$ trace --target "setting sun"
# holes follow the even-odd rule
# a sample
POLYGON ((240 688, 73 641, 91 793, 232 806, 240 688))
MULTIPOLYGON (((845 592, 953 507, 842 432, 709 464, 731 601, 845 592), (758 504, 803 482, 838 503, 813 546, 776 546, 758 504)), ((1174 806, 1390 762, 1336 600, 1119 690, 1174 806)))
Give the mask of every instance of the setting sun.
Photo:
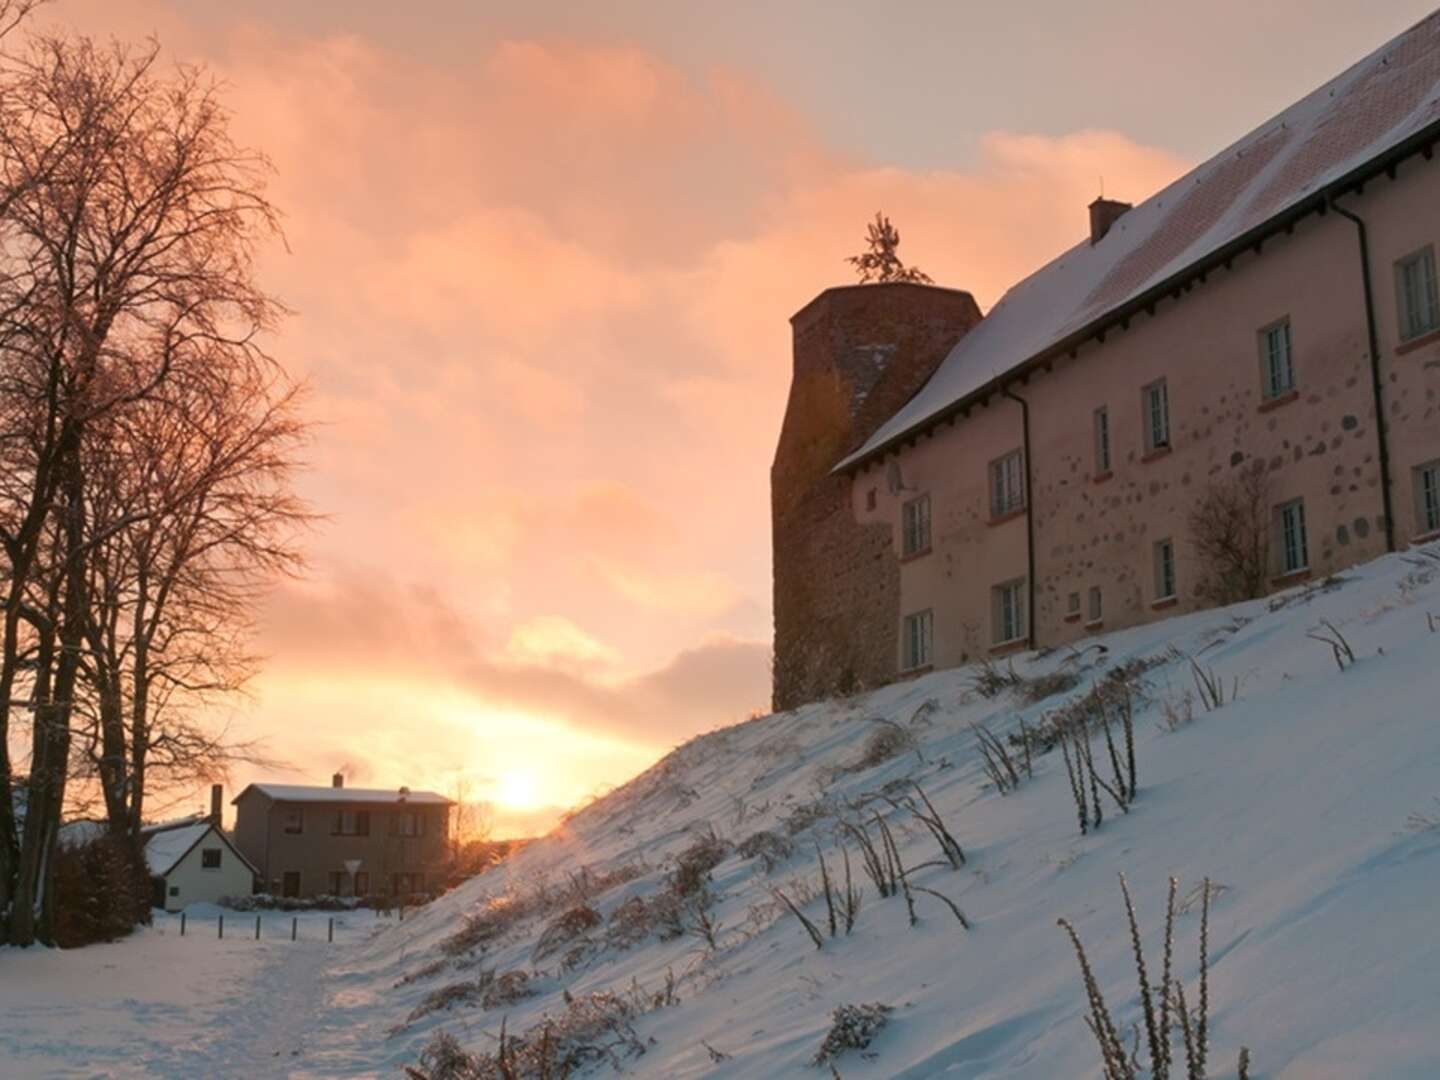
POLYGON ((504 774, 496 786, 494 798, 499 805, 507 809, 518 810, 529 810, 538 808, 541 804, 539 785, 536 777, 531 771, 515 770, 504 774))

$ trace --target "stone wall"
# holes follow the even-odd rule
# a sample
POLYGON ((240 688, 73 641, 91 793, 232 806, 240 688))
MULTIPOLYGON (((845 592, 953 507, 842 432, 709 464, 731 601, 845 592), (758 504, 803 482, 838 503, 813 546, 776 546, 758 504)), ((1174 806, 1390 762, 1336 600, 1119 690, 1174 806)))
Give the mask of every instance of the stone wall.
POLYGON ((952 347, 982 317, 972 297, 965 292, 907 283, 840 287, 822 293, 792 318, 794 367, 790 395, 771 474, 775 637, 774 705, 778 709, 894 679, 898 666, 899 572, 892 524, 859 525, 852 510, 852 478, 830 475, 831 467, 862 443, 924 384, 952 347))

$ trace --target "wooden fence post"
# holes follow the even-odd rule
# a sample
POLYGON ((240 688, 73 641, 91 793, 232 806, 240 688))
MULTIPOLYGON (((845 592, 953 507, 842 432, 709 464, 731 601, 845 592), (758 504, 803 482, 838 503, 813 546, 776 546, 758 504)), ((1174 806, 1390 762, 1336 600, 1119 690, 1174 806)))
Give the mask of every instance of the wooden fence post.
POLYGON ((261 917, 258 913, 256 916, 255 931, 255 940, 260 940, 261 934, 261 917))
POLYGON ((218 918, 218 938, 223 940, 224 922, 224 916, 222 913, 218 918))
POLYGON ((298 917, 292 917, 292 935, 291 940, 293 941, 297 940, 298 921, 298 917))
POLYGON ((183 910, 181 913, 180 928, 180 936, 185 936, 186 924, 186 914, 183 910))
POLYGON ((328 928, 327 941, 333 943, 334 919, 332 915, 328 921, 328 928))

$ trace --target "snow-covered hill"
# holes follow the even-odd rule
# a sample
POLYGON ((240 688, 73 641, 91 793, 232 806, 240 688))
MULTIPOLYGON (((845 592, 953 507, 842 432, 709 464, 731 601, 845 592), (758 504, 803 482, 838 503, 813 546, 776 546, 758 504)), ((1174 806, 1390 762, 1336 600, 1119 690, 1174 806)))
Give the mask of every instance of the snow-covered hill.
MULTIPOLYGON (((198 1053, 213 1076, 394 1076, 407 1064, 437 1077, 533 1076, 524 1061, 568 1056, 586 1062, 578 1074, 659 1077, 1083 1078, 1102 1075, 1077 957, 1058 919, 1074 923, 1122 1040, 1140 1038, 1145 1025, 1118 874, 1127 875, 1153 987, 1161 977, 1168 878, 1177 876, 1174 972, 1196 1006, 1203 879, 1210 878, 1208 1076, 1235 1077, 1239 1047, 1252 1050, 1252 1078, 1311 1080, 1440 1076, 1440 544, 1269 599, 1098 637, 1084 646, 1015 660, 1013 687, 1008 666, 942 672, 868 694, 758 719, 697 738, 514 858, 397 924, 367 916, 330 949, 225 940, 233 973, 223 1004, 167 1004, 168 1048, 151 1054, 155 1034, 122 1036, 122 1014, 144 1028, 158 1004, 70 1002, 70 1019, 94 1011, 93 1038, 42 1037, 33 1008, 11 1031, 0 1007, 0 1060, 74 1063, 69 1075, 188 1075, 198 1053), (1008 737, 1088 716, 1099 796, 1105 820, 1082 836, 1064 754, 1035 734, 1030 758, 1008 737), (863 862, 862 835, 883 860, 888 829, 911 890, 881 899, 863 862), (973 724, 994 733, 1012 753, 1019 786, 1002 795, 987 775, 973 724), (817 855, 843 895, 846 856, 860 907, 847 934, 842 901, 832 937, 817 855), (1128 784, 1122 712, 1132 702, 1138 793, 1126 814, 1102 787, 1128 784), (928 825, 926 799, 964 853, 957 869, 928 825), (840 1008, 852 1041, 870 1044, 820 1054, 840 1008), (1119 776, 1093 707, 1097 695, 1106 700, 1119 776), (1204 680, 1223 688, 1224 705, 1206 710, 1204 680), (503 1024, 507 1037, 508 1075, 493 1060, 503 1024), (1310 634, 1348 644, 1350 660, 1310 634), (815 926, 817 944, 787 901, 815 926)), ((0 956, 0 998, 54 967, 56 986, 127 970, 143 981, 183 954, 198 973, 215 963, 213 943, 158 926, 118 944, 72 954, 0 956)))
MULTIPOLYGON (((350 1018, 373 1031, 377 1005, 393 1033, 374 1045, 385 1062, 411 1064, 442 1029, 473 1055, 494 1054, 502 1022, 536 1054, 548 1020, 551 1050, 594 1046, 595 1071, 659 1077, 800 1077, 826 1072, 812 1064, 840 1006, 883 1004, 888 1021, 865 1050, 847 1049, 829 1063, 845 1077, 1080 1077, 1101 1075, 1076 956, 1057 919, 1073 921, 1125 1040, 1143 1021, 1118 874, 1128 877, 1154 982, 1160 969, 1168 877, 1179 877, 1175 971, 1195 1001, 1201 880, 1214 883, 1209 926, 1210 1075, 1234 1076, 1239 1046, 1252 1048, 1252 1077, 1436 1077, 1440 1062, 1440 549, 1433 545, 1273 598, 1098 637, 1084 648, 1015 660, 1021 685, 983 696, 975 667, 939 673, 868 694, 750 721, 691 740, 637 779, 588 807, 555 834, 371 942, 336 978, 337 1001, 363 1001, 350 1018), (1062 751, 1034 749, 1031 778, 1012 743, 1020 785, 1003 796, 986 777, 973 724, 1003 736, 1045 724, 1129 665, 1139 794, 1126 814, 1102 788, 1103 824, 1082 837, 1062 751), (863 868, 856 825, 883 850, 876 813, 888 824, 913 888, 914 925, 903 894, 881 899, 863 868), (851 932, 830 936, 816 850, 842 889, 844 846, 862 903, 851 932), (932 832, 907 807, 922 791, 963 849, 964 865, 952 870, 932 832), (1224 705, 1208 712, 1192 660, 1223 686, 1224 705), (1352 665, 1315 637, 1329 624, 1355 653, 1352 665), (801 907, 822 935, 819 949, 778 894, 801 907), (1077 675, 1070 690, 1044 697, 1043 676, 1077 675), (970 924, 965 929, 936 892, 952 901, 970 924)), ((1117 785, 1102 733, 1093 750, 1099 779, 1117 785)), ((1110 695, 1120 756, 1119 697, 1110 695)))

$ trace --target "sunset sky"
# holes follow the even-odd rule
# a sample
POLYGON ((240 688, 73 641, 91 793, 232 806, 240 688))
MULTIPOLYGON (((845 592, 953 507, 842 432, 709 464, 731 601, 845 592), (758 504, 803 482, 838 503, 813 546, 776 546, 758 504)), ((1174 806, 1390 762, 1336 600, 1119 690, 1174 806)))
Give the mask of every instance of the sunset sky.
POLYGON ((263 281, 295 310, 271 350, 309 384, 316 428, 302 490, 324 517, 309 540, 309 575, 279 588, 261 619, 265 672, 229 721, 235 734, 265 737, 288 782, 324 782, 342 765, 354 785, 450 788, 464 777, 472 797, 494 801, 501 832, 528 832, 604 786, 621 782, 688 737, 767 704, 770 613, 768 470, 789 380, 789 315, 825 286, 845 283, 867 219, 882 208, 902 230, 902 256, 989 307, 1006 286, 1080 238, 1091 198, 1141 199, 1426 14, 1435 0, 1270 0, 959 3, 730 2, 489 3, 478 0, 56 0, 38 21, 134 41, 154 32, 171 60, 203 61, 225 80, 239 138, 271 156, 288 245, 267 254, 263 281))

